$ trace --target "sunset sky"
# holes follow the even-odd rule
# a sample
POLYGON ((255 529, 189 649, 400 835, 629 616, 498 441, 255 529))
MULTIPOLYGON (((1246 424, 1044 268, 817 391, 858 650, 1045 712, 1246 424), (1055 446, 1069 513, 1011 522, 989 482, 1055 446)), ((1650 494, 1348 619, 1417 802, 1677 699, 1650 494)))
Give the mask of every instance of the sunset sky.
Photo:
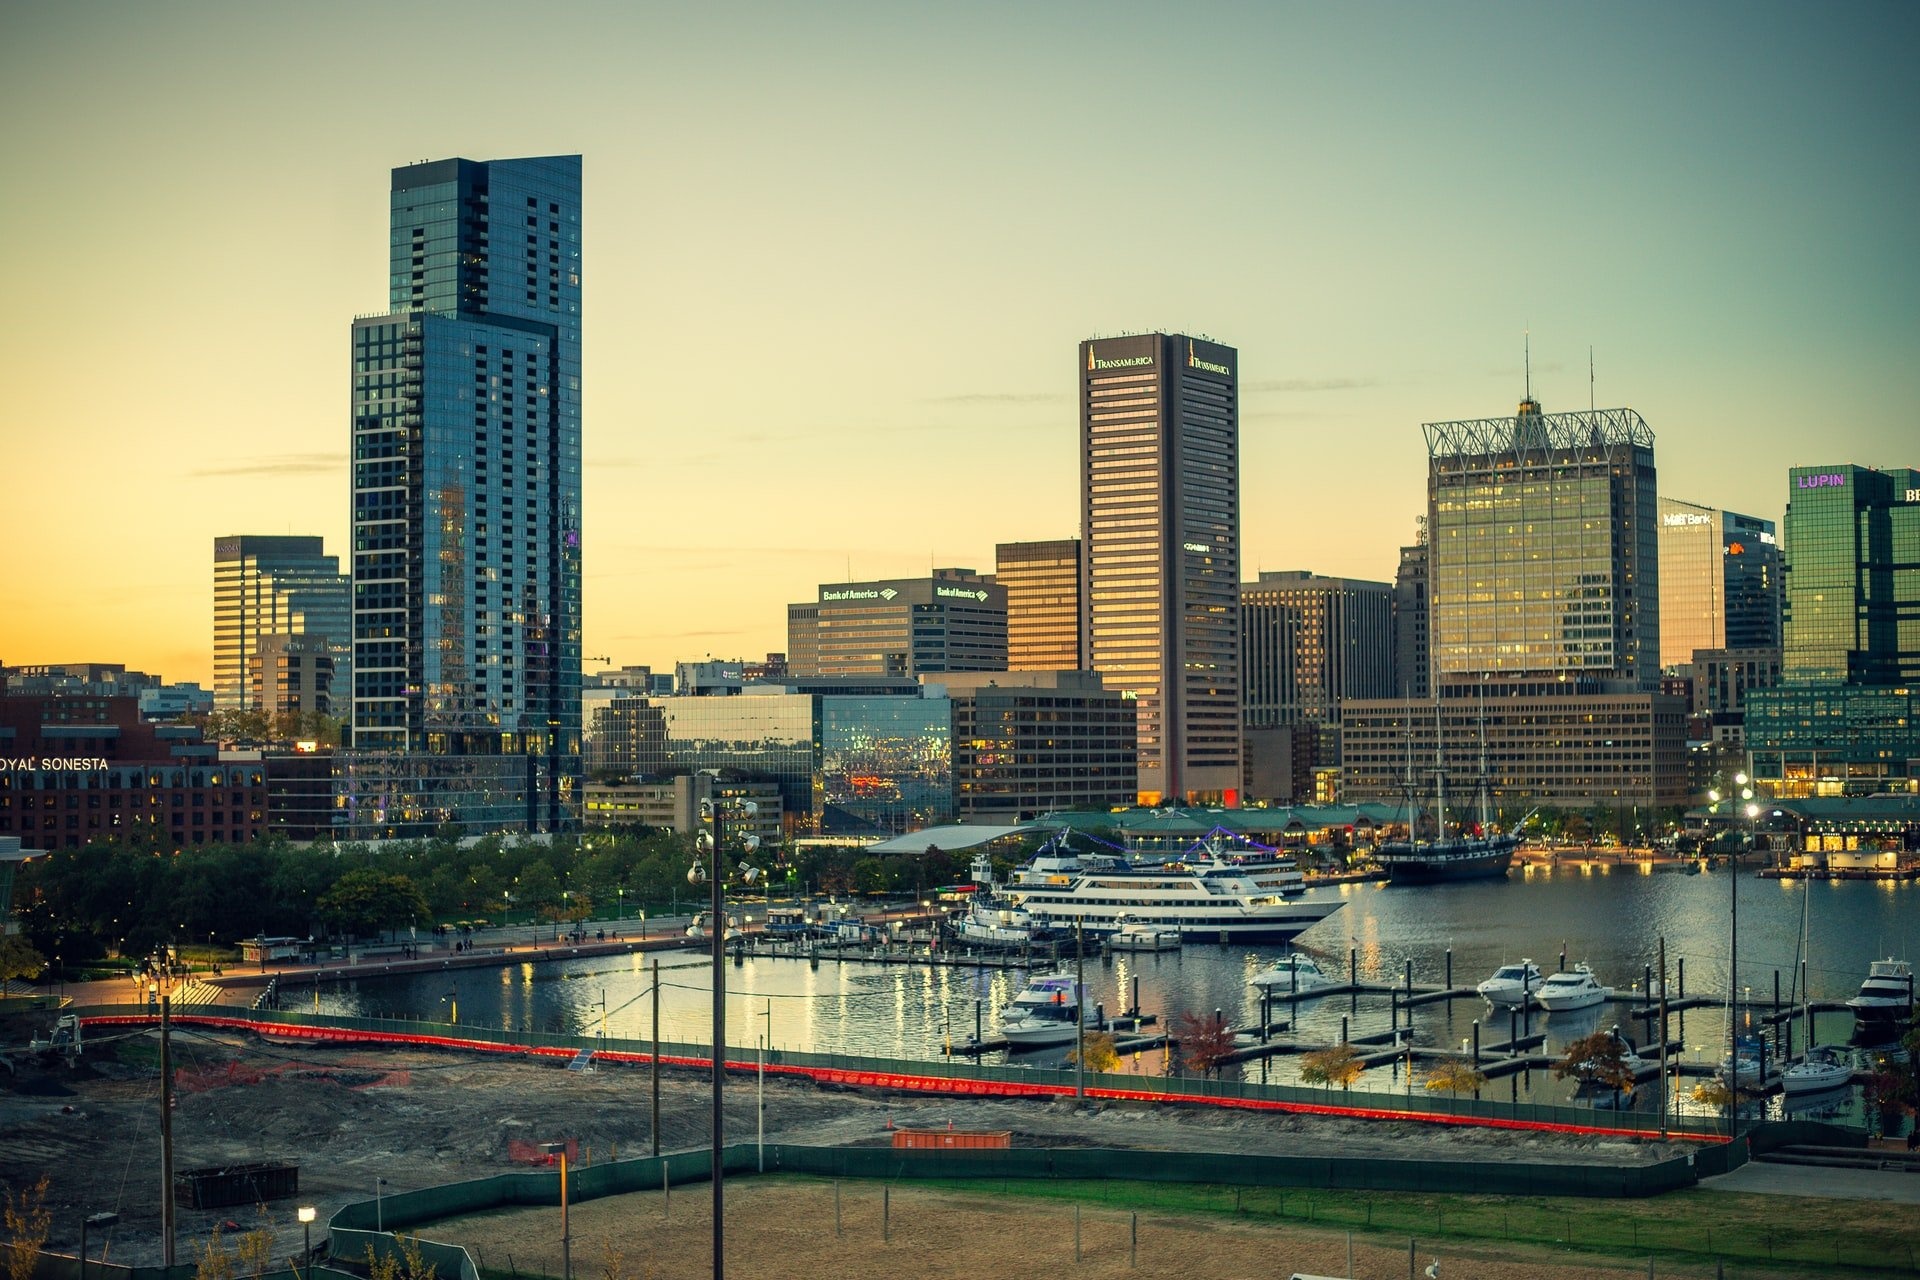
POLYGON ((1662 494, 1778 520, 1791 464, 1920 465, 1920 8, 1910 3, 1473 4, 64 4, 16 2, 0 10, 0 244, 6 296, 0 663, 107 661, 210 685, 212 539, 225 533, 318 534, 348 562, 348 326, 385 308, 388 170, 423 158, 584 155, 585 652, 622 665, 785 649, 785 606, 824 582, 993 566, 994 543, 1077 533, 1075 344, 1087 337, 1160 328, 1209 335, 1240 350, 1244 565, 1387 580, 1425 502, 1422 422, 1510 414, 1522 391, 1522 338, 1531 334, 1534 389, 1548 413, 1588 407, 1591 347, 1598 405, 1636 408, 1654 431, 1662 494))

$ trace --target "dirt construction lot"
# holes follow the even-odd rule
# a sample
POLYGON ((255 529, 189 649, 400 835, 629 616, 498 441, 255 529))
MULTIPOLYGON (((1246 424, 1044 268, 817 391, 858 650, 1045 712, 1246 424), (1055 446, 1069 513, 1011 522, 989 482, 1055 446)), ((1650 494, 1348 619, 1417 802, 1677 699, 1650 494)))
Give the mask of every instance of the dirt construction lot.
MULTIPOLYGON (((181 1029, 173 1041, 178 1084, 173 1120, 176 1171, 274 1159, 299 1165, 299 1198, 256 1209, 178 1212, 181 1260, 222 1221, 275 1230, 278 1259, 300 1248, 295 1205, 316 1205, 321 1225, 342 1204, 372 1198, 381 1177, 387 1193, 513 1170, 509 1144, 576 1139, 582 1163, 650 1152, 653 1140, 648 1071, 643 1067, 573 1073, 561 1063, 479 1054, 331 1049, 181 1029)), ((888 1125, 1013 1130, 1016 1145, 1088 1145, 1129 1149, 1629 1163, 1663 1158, 1660 1145, 1194 1108, 1083 1108, 1051 1103, 868 1096, 768 1078, 766 1139, 820 1145, 883 1143, 888 1125)), ((861 1182, 843 1185, 842 1235, 834 1235, 831 1182, 744 1179, 728 1184, 729 1273, 739 1276, 1030 1276, 1073 1265, 1071 1205, 894 1186, 889 1241, 881 1240, 881 1188, 861 1182)), ((137 1034, 92 1043, 78 1068, 25 1066, 0 1082, 0 1183, 18 1189, 47 1174, 54 1222, 49 1249, 73 1252, 82 1216, 110 1210, 121 1222, 91 1237, 90 1256, 123 1263, 159 1262, 160 1106, 156 1036, 137 1034)), ((620 1280, 710 1274, 709 1188, 703 1183, 673 1193, 596 1201, 574 1207, 574 1276, 603 1277, 607 1240, 620 1241, 620 1280)), ((1141 1213, 1138 1269, 1202 1278, 1345 1272, 1345 1235, 1141 1213)), ((526 1210, 427 1229, 423 1235, 476 1247, 490 1271, 560 1274, 556 1210, 526 1210)), ((1419 1270, 1440 1255, 1445 1276, 1560 1278, 1646 1274, 1644 1262, 1623 1270, 1547 1257, 1498 1258, 1456 1249, 1423 1252, 1419 1270)), ((705 1074, 668 1072, 662 1079, 661 1149, 699 1149, 709 1142, 711 1093, 705 1074)), ((1127 1274, 1127 1213, 1089 1204, 1082 1215, 1083 1276, 1127 1274)), ((752 1140, 756 1125, 754 1081, 733 1077, 726 1095, 729 1140, 752 1140)), ((1362 1240, 1356 1244, 1357 1276, 1404 1277, 1407 1253, 1362 1240)), ((1708 1271, 1661 1268, 1657 1275, 1710 1275, 1708 1271)))

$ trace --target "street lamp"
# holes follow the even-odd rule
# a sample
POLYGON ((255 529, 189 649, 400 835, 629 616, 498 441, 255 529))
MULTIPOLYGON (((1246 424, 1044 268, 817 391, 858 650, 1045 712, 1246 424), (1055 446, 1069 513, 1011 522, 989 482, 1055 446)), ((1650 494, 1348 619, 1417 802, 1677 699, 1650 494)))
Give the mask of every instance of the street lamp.
POLYGON ((98 1212, 82 1218, 79 1256, 80 1268, 80 1280, 86 1280, 87 1254, 88 1254, 87 1237, 90 1228, 100 1229, 116 1224, 119 1220, 119 1214, 115 1212, 98 1212))
MULTIPOLYGON (((757 803, 730 801, 718 794, 717 777, 714 797, 700 802, 701 816, 711 821, 711 830, 700 830, 695 837, 696 859, 688 871, 688 883, 697 886, 704 878, 710 885, 709 935, 712 967, 712 1038, 713 1046, 711 1175, 712 1191, 712 1280, 724 1280, 724 1179, 723 1162, 724 1128, 723 1105, 726 1042, 725 975, 726 916, 724 892, 727 873, 725 866, 725 816, 730 810, 750 819, 757 813, 757 803), (711 875, 698 859, 699 853, 712 856, 711 875)), ((759 878, 759 870, 742 861, 738 864, 744 881, 750 885, 759 878)), ((741 844, 746 853, 758 850, 760 837, 749 833, 741 844)))
POLYGON ((311 1206, 300 1206, 297 1211, 297 1217, 303 1227, 304 1239, 303 1261, 310 1269, 312 1256, 311 1237, 311 1226, 317 1216, 317 1210, 311 1206))
MULTIPOLYGON (((1738 1111, 1738 1027, 1737 930, 1738 843, 1736 830, 1736 844, 1729 858, 1730 904, 1730 946, 1729 965, 1727 1086, 1729 1094, 1729 1139, 1737 1135, 1738 1111)), ((1734 790, 1725 797, 1738 815, 1739 807, 1731 803, 1737 798, 1744 803, 1750 826, 1759 809, 1752 801, 1753 793, 1748 775, 1744 771, 1735 773, 1733 780, 1734 790)), ((1716 789, 1708 792, 1712 811, 1717 812, 1723 795, 1716 789)))

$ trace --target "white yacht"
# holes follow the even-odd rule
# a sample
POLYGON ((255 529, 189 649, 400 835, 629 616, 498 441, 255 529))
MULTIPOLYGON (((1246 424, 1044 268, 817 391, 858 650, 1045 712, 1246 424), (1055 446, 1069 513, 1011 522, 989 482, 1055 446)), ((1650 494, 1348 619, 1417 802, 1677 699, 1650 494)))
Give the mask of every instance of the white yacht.
POLYGON ((1868 974, 1857 995, 1845 1001, 1860 1022, 1886 1022, 1910 1016, 1913 1008, 1913 972, 1910 962, 1890 958, 1870 962, 1868 974))
POLYGON ((1048 974, 1034 976, 1025 988, 1002 1011, 1002 1035, 1013 1048, 1061 1044, 1075 1040, 1083 1021, 1091 1025, 1092 1010, 1084 1008, 1083 989, 1072 976, 1048 974))
POLYGON ((1612 996, 1612 990, 1600 984, 1595 978, 1590 967, 1582 961, 1572 972, 1558 972, 1548 977, 1535 994, 1535 1001, 1543 1008, 1551 1012, 1581 1009, 1600 1004, 1612 996))
POLYGON ((950 927, 956 939, 976 946, 994 948, 1018 948, 1056 936, 1047 920, 1036 918, 1028 911, 983 895, 950 927))
POLYGON ((1732 1058, 1723 1058, 1716 1072, 1719 1079, 1738 1088, 1746 1088, 1759 1085, 1767 1076, 1764 1042, 1752 1037, 1738 1037, 1732 1058))
POLYGON ((1843 1051, 1835 1046, 1817 1046, 1804 1057, 1783 1069, 1780 1074, 1782 1089, 1788 1095, 1814 1094, 1842 1087, 1851 1082, 1853 1070, 1843 1051))
POLYGON ((1515 964, 1503 964, 1496 973, 1476 986, 1476 992, 1494 1005, 1517 1005, 1538 992, 1546 979, 1537 964, 1528 957, 1515 964))
POLYGON ((1109 951, 1154 952, 1178 950, 1182 944, 1179 929, 1133 920, 1128 920, 1105 941, 1109 951))
POLYGON ((1270 991, 1277 996, 1310 994, 1336 985, 1335 981, 1324 973, 1310 956, 1296 952, 1275 961, 1255 974, 1249 981, 1250 985, 1270 991))
POLYGON ((973 865, 972 878, 988 892, 999 909, 1022 909, 1035 918, 1070 926, 1076 922, 1091 935, 1116 933, 1129 921, 1176 931, 1183 939, 1283 945, 1319 921, 1341 909, 1344 901, 1331 894, 1310 894, 1293 860, 1276 850, 1253 847, 1234 853, 1220 837, 1197 843, 1179 858, 1153 861, 1124 856, 1078 855, 1064 850, 1064 831, 1021 867, 1006 886, 994 886, 986 858, 977 858, 973 865))

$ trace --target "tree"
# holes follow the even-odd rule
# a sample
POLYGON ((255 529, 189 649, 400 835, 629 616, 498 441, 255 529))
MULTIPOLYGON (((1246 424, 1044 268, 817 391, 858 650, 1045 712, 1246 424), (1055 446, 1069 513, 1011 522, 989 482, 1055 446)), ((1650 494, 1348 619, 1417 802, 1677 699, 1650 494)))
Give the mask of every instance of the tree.
POLYGON ((1455 1059, 1447 1059, 1429 1071, 1425 1080, 1425 1088, 1431 1091, 1445 1090, 1455 1097, 1463 1090, 1478 1091, 1487 1081, 1485 1074, 1472 1067, 1470 1063, 1455 1059))
POLYGON ((1300 1077, 1307 1084, 1338 1085, 1344 1090, 1366 1070, 1352 1044, 1343 1043, 1304 1055, 1301 1062, 1300 1077))
POLYGON ((1194 1015, 1182 1012, 1176 1019, 1177 1034, 1185 1067, 1209 1076, 1233 1050, 1233 1034, 1223 1018, 1217 1015, 1194 1015))
POLYGON ((4 1222, 10 1245, 7 1257, 8 1280, 33 1280, 50 1228, 52 1214, 45 1204, 50 1180, 44 1173, 35 1184, 22 1188, 17 1195, 11 1187, 5 1189, 4 1222))
POLYGON ((0 989, 16 977, 30 979, 38 976, 46 966, 46 958, 23 938, 12 935, 0 935, 0 989))
POLYGON ((347 872, 319 899, 318 908, 322 918, 349 935, 373 934, 414 921, 431 920, 431 912, 426 899, 412 879, 405 875, 383 875, 371 869, 362 868, 347 872))
POLYGON ((1625 1061, 1626 1045, 1612 1029, 1577 1039, 1569 1044, 1562 1060, 1552 1068, 1557 1078, 1577 1078, 1584 1083, 1595 1083, 1605 1085, 1618 1092, 1631 1092, 1636 1082, 1633 1068, 1625 1061))
MULTIPOLYGON (((1098 1073, 1112 1072, 1118 1068, 1119 1060, 1114 1035, 1104 1032, 1086 1032, 1084 1036, 1084 1055, 1086 1070, 1098 1073)), ((1078 1060, 1079 1050, 1069 1051, 1067 1062, 1072 1063, 1078 1060)))

